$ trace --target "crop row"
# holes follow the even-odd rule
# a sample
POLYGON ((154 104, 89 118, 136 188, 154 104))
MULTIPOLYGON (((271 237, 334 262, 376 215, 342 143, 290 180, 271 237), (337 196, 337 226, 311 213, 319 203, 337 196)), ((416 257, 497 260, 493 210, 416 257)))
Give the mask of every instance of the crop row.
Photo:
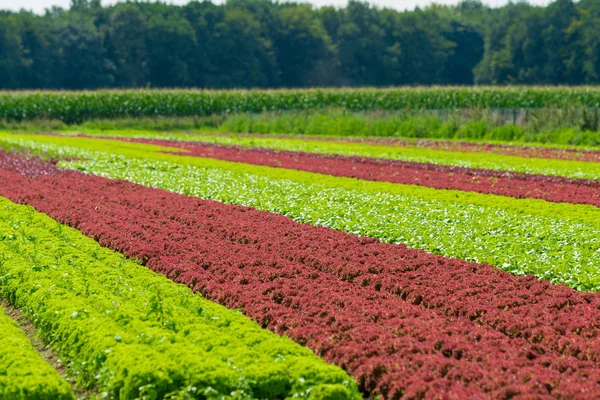
POLYGON ((354 373, 363 390, 391 397, 452 394, 457 397, 526 395, 537 397, 546 395, 591 398, 599 394, 597 365, 600 297, 556 286, 527 277, 517 278, 487 265, 449 259, 332 230, 294 223, 285 217, 244 208, 196 199, 136 185, 71 172, 32 179, 5 170, 1 176, 9 185, 0 189, 17 201, 26 202, 57 219, 80 229, 101 243, 143 261, 146 266, 202 292, 206 296, 233 308, 242 308, 244 313, 276 332, 287 335, 354 373))
POLYGON ((534 199, 515 199, 507 197, 449 190, 441 190, 418 186, 359 180, 291 170, 162 153, 165 148, 150 145, 95 139, 32 136, 36 141, 2 138, 3 146, 24 146, 37 152, 45 151, 55 155, 90 158, 86 160, 60 162, 61 166, 117 179, 123 179, 188 195, 251 207, 285 215, 297 221, 323 226, 429 251, 436 254, 478 262, 486 262, 515 274, 532 274, 555 283, 562 283, 580 290, 599 291, 600 273, 600 242, 597 237, 600 222, 600 210, 594 206, 552 203, 534 199))
POLYGON ((52 399, 63 400, 76 398, 71 392, 69 384, 39 355, 25 334, 10 318, 5 315, 2 307, 0 305, 0 372, 0 399, 52 399))
MULTIPOLYGON (((589 148, 582 147, 578 148, 570 146, 560 147, 549 145, 544 146, 528 144, 504 144, 498 143, 443 140, 427 139, 406 139, 384 138, 320 137, 308 138, 304 137, 305 140, 315 140, 337 141, 355 143, 363 143, 377 145, 385 145, 409 147, 426 148, 458 152, 474 152, 505 155, 521 157, 555 159, 594 162, 600 162, 600 151, 589 148)), ((167 139, 171 134, 164 134, 162 138, 167 139)), ((292 135, 287 137, 294 138, 292 135)))
MULTIPOLYGON (((170 146, 163 146, 119 140, 100 139, 96 138, 17 134, 0 134, 0 147, 10 150, 18 150, 25 153, 42 154, 53 159, 64 160, 58 164, 63 167, 84 169, 90 165, 102 165, 113 162, 118 163, 129 162, 140 163, 138 169, 160 174, 176 168, 191 167, 194 172, 217 170, 227 173, 248 175, 304 184, 318 184, 327 187, 357 190, 378 193, 382 192, 390 194, 456 204, 509 209, 520 214, 532 214, 536 216, 566 219, 595 224, 600 221, 600 209, 583 205, 555 204, 533 199, 514 199, 501 196, 488 195, 450 190, 439 190, 415 185, 395 184, 387 182, 373 182, 295 170, 196 157, 191 157, 174 142, 168 142, 170 146), (164 168, 155 168, 154 161, 158 165, 170 165, 164 168)), ((563 182, 569 182, 558 178, 551 178, 563 182)), ((204 186, 213 182, 201 182, 204 186)))
POLYGON ((261 148, 284 151, 305 152, 319 154, 374 158, 470 168, 485 169, 504 172, 511 172, 564 177, 576 179, 597 179, 600 174, 600 163, 590 162, 586 160, 571 160, 558 157, 531 157, 531 153, 506 155, 501 152, 481 152, 473 151, 473 147, 465 149, 455 147, 427 146, 402 146, 377 143, 322 140, 312 140, 296 137, 269 137, 265 135, 228 135, 206 134, 199 135, 183 134, 167 134, 148 132, 137 132, 129 133, 118 131, 108 135, 131 139, 148 139, 176 141, 190 141, 211 144, 230 145, 253 148, 261 148))
POLYGON ((395 137, 316 135, 255 133, 225 131, 221 132, 186 132, 182 133, 167 131, 162 131, 157 128, 152 130, 142 129, 119 129, 109 125, 101 129, 76 127, 72 129, 57 130, 56 133, 63 135, 132 139, 146 139, 169 140, 187 142, 203 142, 206 137, 210 143, 214 136, 240 138, 299 139, 305 141, 314 141, 369 144, 383 146, 396 146, 416 148, 427 148, 458 152, 469 152, 497 154, 530 158, 543 158, 579 161, 600 162, 600 152, 596 147, 548 143, 508 142, 473 140, 466 138, 460 138, 456 140, 431 138, 413 138, 395 137))
MULTIPOLYGON (((339 368, 327 364, 297 344, 268 332, 237 312, 228 310, 211 302, 131 261, 118 254, 103 248, 96 242, 32 209, 0 199, 0 245, 2 281, 0 287, 4 296, 34 322, 42 338, 53 345, 68 363, 67 367, 81 386, 96 387, 103 398, 208 398, 226 396, 241 398, 327 397, 338 394, 347 398, 357 397, 356 384, 339 368)), ((1 181, 9 183, 21 174, 4 175, 1 181)))
POLYGON ((581 161, 554 159, 544 159, 489 153, 454 151, 443 149, 420 147, 390 146, 364 143, 307 140, 300 138, 275 138, 244 135, 196 135, 176 134, 170 135, 169 139, 192 140, 207 143, 248 147, 257 147, 277 150, 307 152, 321 154, 377 158, 463 167, 546 175, 582 179, 597 179, 600 174, 600 163, 594 163, 581 161))
MULTIPOLYGON (((263 139, 298 139, 304 141, 354 143, 378 146, 385 146, 434 149, 455 152, 468 152, 496 154, 526 158, 536 158, 596 162, 600 162, 600 151, 591 147, 575 146, 563 146, 555 144, 511 143, 506 143, 475 141, 428 139, 337 136, 316 136, 258 133, 254 134, 238 133, 184 133, 153 131, 138 129, 114 129, 104 130, 86 129, 84 135, 80 129, 60 131, 65 135, 83 135, 93 137, 164 140, 188 142, 199 142, 229 145, 241 145, 233 141, 238 138, 263 139), (215 136, 226 137, 222 142, 218 142, 215 136)), ((259 142, 253 145, 260 148, 259 142)), ((249 143, 247 147, 254 146, 249 143)))
POLYGON ((130 139, 135 141, 163 146, 175 146, 181 148, 183 155, 210 158, 252 164, 314 172, 324 174, 376 181, 418 185, 440 189, 449 189, 493 194, 518 198, 534 198, 549 201, 600 206, 600 185, 598 181, 584 180, 517 173, 508 174, 498 171, 431 164, 347 156, 334 156, 311 153, 281 151, 258 148, 243 148, 239 147, 145 139, 130 139))
POLYGON ((529 108, 574 106, 597 107, 600 102, 600 90, 591 87, 573 88, 527 87, 483 87, 473 88, 451 87, 439 88, 353 89, 264 90, 237 91, 161 90, 123 90, 87 92, 5 92, 0 95, 0 119, 25 120, 44 118, 61 120, 70 123, 95 118, 201 116, 219 113, 319 109, 333 107, 356 110, 447 109, 482 107, 497 108, 529 108))

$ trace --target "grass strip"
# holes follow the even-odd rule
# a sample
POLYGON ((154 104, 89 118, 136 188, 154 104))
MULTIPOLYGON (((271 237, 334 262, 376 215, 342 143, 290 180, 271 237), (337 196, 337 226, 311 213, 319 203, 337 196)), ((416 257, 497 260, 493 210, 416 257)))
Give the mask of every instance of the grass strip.
POLYGON ((178 285, 107 249, 73 229, 62 225, 29 207, 17 205, 0 198, 0 219, 1 287, 3 295, 32 319, 44 339, 55 346, 60 354, 69 361, 68 367, 82 386, 97 386, 104 398, 265 398, 310 397, 319 398, 338 395, 344 398, 358 398, 356 386, 348 375, 338 368, 327 364, 299 345, 264 330, 236 311, 228 310, 193 293, 186 287, 178 285))

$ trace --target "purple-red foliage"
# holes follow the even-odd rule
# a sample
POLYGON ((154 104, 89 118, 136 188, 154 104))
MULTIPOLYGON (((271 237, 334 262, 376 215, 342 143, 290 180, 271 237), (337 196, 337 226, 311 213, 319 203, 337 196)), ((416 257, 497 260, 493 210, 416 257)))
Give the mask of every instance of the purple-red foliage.
POLYGON ((57 176, 26 177, 11 169, 9 160, 0 171, 0 195, 17 202, 29 204, 63 223, 73 226, 103 245, 143 261, 146 266, 175 280, 230 308, 241 308, 245 314, 267 328, 288 336, 353 374, 366 394, 380 393, 389 398, 512 398, 600 398, 600 343, 598 339, 600 316, 600 295, 584 294, 529 277, 515 277, 486 264, 474 264, 324 228, 295 223, 284 216, 188 197, 130 183, 70 172, 57 176))
POLYGON ((142 139, 136 141, 181 148, 189 151, 181 154, 189 156, 204 157, 260 165, 293 169, 367 180, 420 185, 440 189, 449 189, 507 196, 518 198, 534 198, 549 201, 600 206, 600 181, 491 170, 382 159, 270 150, 271 149, 249 148, 142 139))
POLYGON ((22 156, 9 154, 0 150, 0 169, 6 169, 15 171, 26 177, 34 177, 46 175, 49 176, 53 176, 62 174, 62 171, 50 162, 44 162, 36 158, 27 158, 22 156))

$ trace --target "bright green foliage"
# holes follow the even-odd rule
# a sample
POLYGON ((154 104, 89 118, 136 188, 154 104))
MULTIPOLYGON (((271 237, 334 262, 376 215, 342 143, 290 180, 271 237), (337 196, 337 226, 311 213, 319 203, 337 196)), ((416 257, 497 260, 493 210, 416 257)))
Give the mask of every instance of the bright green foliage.
POLYGON ((171 90, 100 91, 90 92, 7 92, 0 95, 0 119, 23 121, 43 118, 60 120, 69 123, 81 122, 86 120, 100 118, 205 116, 212 114, 239 112, 252 112, 318 109, 336 107, 354 111, 371 110, 484 108, 535 108, 557 106, 579 106, 594 107, 600 103, 600 89, 589 87, 567 88, 541 87, 419 87, 414 88, 380 89, 326 89, 227 91, 171 90))
POLYGON ((188 195, 249 206, 266 211, 280 213, 299 221, 332 228, 426 250, 437 254, 479 262, 487 262, 515 274, 529 273, 556 283, 563 283, 580 290, 600 291, 600 209, 586 205, 561 204, 532 199, 516 199, 507 197, 336 177, 306 172, 160 153, 155 146, 130 143, 120 149, 118 142, 108 140, 37 136, 38 142, 23 140, 19 145, 56 155, 89 158, 83 161, 64 162, 59 165, 103 176, 127 180, 188 195))
POLYGON ((136 263, 127 260, 121 255, 101 247, 98 243, 28 207, 14 204, 0 197, 0 253, 2 257, 0 287, 4 296, 33 319, 43 338, 54 345, 62 356, 70 362, 68 367, 82 385, 97 385, 102 397, 129 399, 138 398, 304 398, 343 394, 347 398, 359 398, 356 385, 346 373, 316 357, 310 350, 261 328, 240 313, 215 304, 136 263))
POLYGON ((4 315, 3 307, 0 307, 0 399, 27 400, 53 400, 74 399, 75 397, 72 393, 69 386, 49 364, 42 359, 25 334, 11 319, 4 315))

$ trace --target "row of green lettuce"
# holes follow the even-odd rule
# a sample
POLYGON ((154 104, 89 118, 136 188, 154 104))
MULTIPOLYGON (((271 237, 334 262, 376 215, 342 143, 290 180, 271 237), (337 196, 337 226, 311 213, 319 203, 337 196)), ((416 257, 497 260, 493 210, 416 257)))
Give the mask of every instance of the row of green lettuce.
POLYGON ((549 202, 533 199, 517 199, 499 196, 379 182, 364 181, 299 171, 183 156, 165 153, 170 148, 100 139, 35 136, 31 137, 0 137, 0 142, 5 148, 25 147, 39 153, 45 153, 58 157, 77 157, 81 160, 60 162, 60 166, 106 177, 122 179, 187 195, 253 207, 261 210, 283 214, 297 221, 336 229, 393 243, 401 243, 437 254, 478 262, 486 262, 515 274, 532 274, 555 283, 562 283, 579 290, 600 291, 600 209, 592 206, 549 202))
POLYGON ((149 131, 109 131, 92 134, 98 136, 171 140, 265 148, 280 150, 308 152, 322 154, 367 157, 396 160, 485 169, 557 176, 572 178, 600 179, 600 163, 568 160, 532 158, 485 153, 452 151, 413 146, 380 145, 339 141, 310 140, 306 138, 257 136, 247 135, 228 135, 208 134, 194 135, 182 133, 160 133, 149 131))
POLYGON ((74 399, 75 397, 71 391, 70 386, 57 372, 54 368, 43 359, 33 346, 25 334, 12 319, 4 315, 4 310, 0 306, 0 399, 54 399, 59 400, 74 399))
MULTIPOLYGON (((82 388, 95 388, 101 398, 135 399, 237 398, 327 398, 338 395, 342 398, 360 398, 356 384, 345 372, 315 356, 310 350, 263 329, 237 311, 226 309, 122 256, 104 248, 78 231, 62 225, 29 207, 14 204, 0 197, 0 289, 3 296, 33 321, 42 339, 53 346, 65 363, 68 372, 82 388)), ((39 374, 48 374, 46 390, 68 397, 58 390, 63 388, 54 376, 42 366, 31 378, 32 391, 39 382, 39 374)), ((5 350, 3 337, 0 355, 9 377, 19 378, 13 369, 21 367, 17 362, 7 365, 2 357, 5 350)), ((5 380, 0 373, 0 391, 5 380)), ((33 367, 22 362, 25 369, 33 367)), ((29 351, 31 344, 22 348, 29 351)), ((31 398, 54 398, 41 396, 31 398)))

